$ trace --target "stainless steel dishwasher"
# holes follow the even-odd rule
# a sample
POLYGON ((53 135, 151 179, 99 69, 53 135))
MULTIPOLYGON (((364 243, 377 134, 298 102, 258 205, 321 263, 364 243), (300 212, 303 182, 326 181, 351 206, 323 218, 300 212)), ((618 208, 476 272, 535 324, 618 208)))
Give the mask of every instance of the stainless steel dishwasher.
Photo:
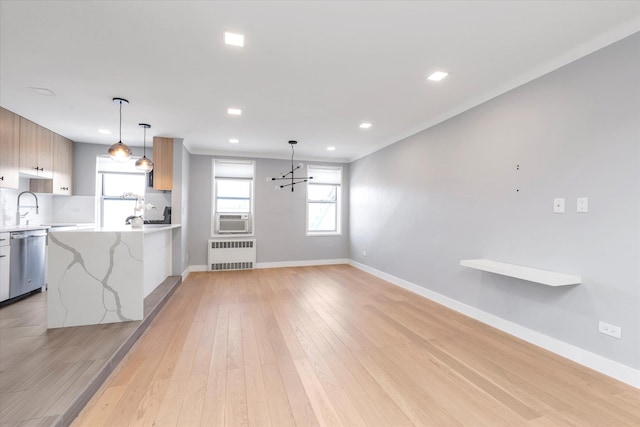
POLYGON ((47 230, 28 230, 30 231, 10 232, 10 281, 9 298, 14 298, 41 288, 45 285, 46 242, 47 234, 47 230))

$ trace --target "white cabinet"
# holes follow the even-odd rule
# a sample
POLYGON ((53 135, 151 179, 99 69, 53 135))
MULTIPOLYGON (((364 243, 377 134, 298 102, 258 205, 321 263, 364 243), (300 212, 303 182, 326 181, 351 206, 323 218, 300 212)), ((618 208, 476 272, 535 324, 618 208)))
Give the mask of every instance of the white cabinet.
POLYGON ((6 301, 9 297, 9 288, 10 284, 9 279, 10 257, 10 249, 9 240, 10 236, 8 232, 0 233, 0 301, 6 301))

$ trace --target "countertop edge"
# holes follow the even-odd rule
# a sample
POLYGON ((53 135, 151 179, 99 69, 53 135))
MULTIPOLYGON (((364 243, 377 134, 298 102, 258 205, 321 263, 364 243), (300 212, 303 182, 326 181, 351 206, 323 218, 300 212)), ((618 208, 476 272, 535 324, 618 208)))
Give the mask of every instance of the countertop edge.
POLYGON ((98 227, 94 228, 84 228, 65 230, 51 230, 52 233, 109 233, 107 232, 116 233, 138 233, 147 234, 170 230, 178 228, 181 228, 181 224, 168 224, 162 226, 154 225, 149 227, 148 225, 141 228, 133 228, 130 226, 126 226, 119 228, 102 228, 98 227))
POLYGON ((29 231, 46 229, 50 229, 51 227, 47 225, 26 225, 22 226, 8 226, 0 227, 0 233, 5 232, 29 231))

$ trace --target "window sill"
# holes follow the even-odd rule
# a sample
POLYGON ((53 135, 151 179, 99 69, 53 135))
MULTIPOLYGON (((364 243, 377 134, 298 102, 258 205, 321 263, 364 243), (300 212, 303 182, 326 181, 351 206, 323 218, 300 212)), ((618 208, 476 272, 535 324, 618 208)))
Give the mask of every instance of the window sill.
POLYGON ((255 237, 255 233, 231 233, 215 234, 215 233, 210 236, 210 238, 240 238, 251 237, 255 237))
POLYGON ((343 234, 340 232, 306 232, 306 236, 312 236, 310 237, 321 236, 339 236, 343 234))

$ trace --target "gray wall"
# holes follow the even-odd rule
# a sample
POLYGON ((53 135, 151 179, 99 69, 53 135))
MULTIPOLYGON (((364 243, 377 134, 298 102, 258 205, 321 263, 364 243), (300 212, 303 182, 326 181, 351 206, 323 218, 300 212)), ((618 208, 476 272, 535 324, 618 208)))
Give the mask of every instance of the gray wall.
POLYGON ((190 154, 184 146, 182 139, 175 138, 173 146, 173 159, 174 163, 173 174, 173 190, 171 194, 172 218, 172 223, 177 224, 181 224, 181 228, 173 230, 172 242, 173 260, 172 269, 174 275, 182 274, 186 269, 188 265, 188 242, 187 242, 189 222, 188 208, 189 194, 189 176, 190 154))
MULTIPOLYGON (((346 184, 349 180, 349 164, 336 164, 343 167, 343 219, 342 236, 305 236, 306 206, 306 188, 304 184, 297 186, 294 192, 275 189, 273 182, 267 182, 265 177, 276 176, 290 169, 290 162, 285 160, 261 159, 250 159, 256 161, 255 194, 255 236, 257 243, 257 262, 280 262, 348 258, 348 220, 349 190, 346 184)), ((211 234, 212 192, 212 156, 192 155, 190 167, 189 223, 189 265, 205 265, 207 261, 207 242, 211 234)), ((305 162, 305 164, 330 164, 319 162, 305 162)))
POLYGON ((95 196, 96 164, 96 160, 97 156, 106 154, 110 145, 93 144, 78 142, 74 142, 74 184, 73 192, 74 196, 95 196))
POLYGON ((500 317, 636 368, 640 368, 640 150, 639 129, 640 107, 640 34, 636 34, 434 127, 351 164, 350 258, 500 317), (460 267, 460 259, 485 258, 583 276, 583 285, 555 288, 460 267), (621 341, 598 333, 598 320, 623 327, 621 341), (589 197, 590 213, 576 214, 576 197, 589 197), (553 198, 566 197, 566 214, 552 213, 553 198))

